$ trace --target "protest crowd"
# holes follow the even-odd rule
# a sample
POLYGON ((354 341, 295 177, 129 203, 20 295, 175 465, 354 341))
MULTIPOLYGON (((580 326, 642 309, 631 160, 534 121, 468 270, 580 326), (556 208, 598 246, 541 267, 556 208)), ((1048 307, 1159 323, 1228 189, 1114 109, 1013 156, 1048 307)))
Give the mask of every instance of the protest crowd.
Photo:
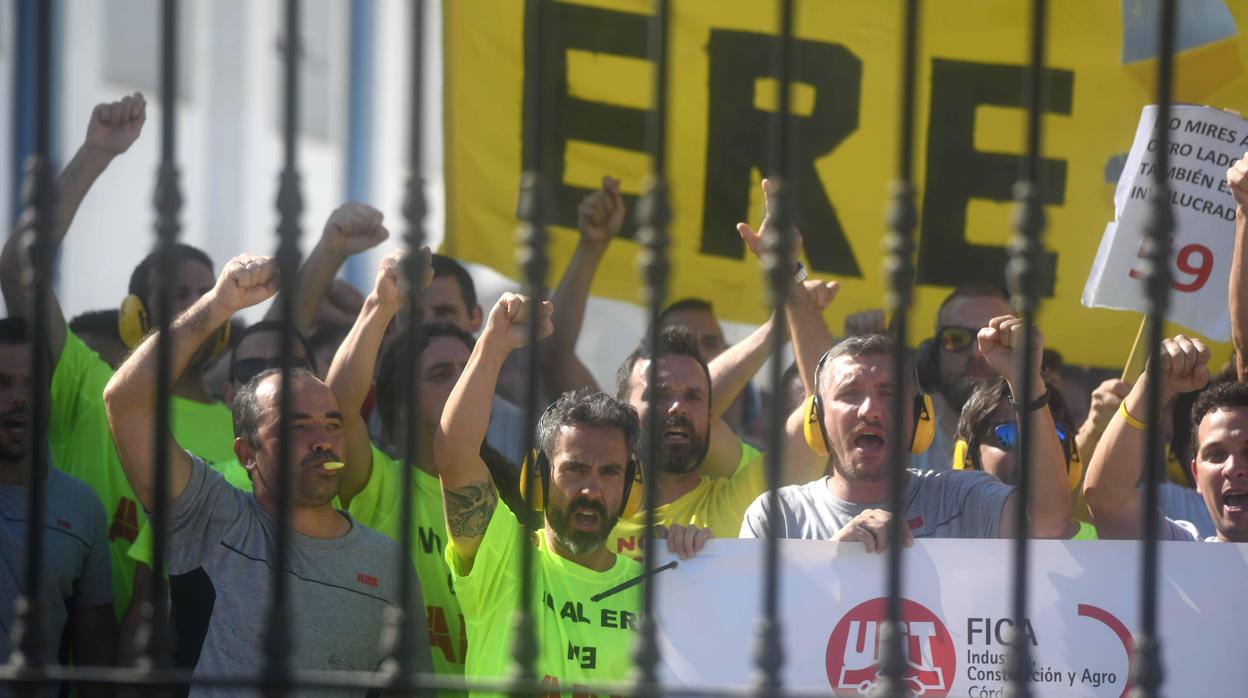
MULTIPOLYGON (((167 578, 172 662, 205 674, 260 673, 278 523, 280 400, 283 367, 289 383, 291 666, 298 670, 376 670, 388 656, 378 636, 396 609, 427 629, 409 649, 419 671, 470 678, 506 678, 512 663, 512 615, 520 599, 519 559, 525 512, 534 514, 535 674, 557 687, 629 679, 643 604, 644 490, 652 490, 659 543, 680 560, 699 555, 712 539, 777 537, 841 542, 878 553, 887 549, 889 521, 900 516, 903 546, 923 538, 1011 538, 1024 508, 1032 539, 1140 539, 1147 380, 1108 379, 1092 387, 1035 331, 1029 367, 1021 364, 1025 328, 1004 290, 979 283, 953 287, 899 376, 887 317, 878 308, 852 308, 843 328, 828 327, 823 311, 837 302, 838 283, 809 279, 795 256, 783 319, 773 317, 735 345, 726 343, 712 298, 674 299, 618 369, 615 385, 601 386, 576 352, 593 278, 628 214, 618 179, 606 177, 579 205, 579 244, 546 299, 507 293, 490 309, 479 306, 473 280, 460 261, 422 250, 422 279, 407 279, 402 251, 383 257, 371 288, 354 291, 334 276, 349 257, 380 245, 390 234, 379 210, 354 201, 335 209, 301 266, 294 318, 284 321, 275 302, 265 320, 246 326, 236 315, 278 294, 277 261, 243 251, 226 261, 177 243, 161 269, 154 254, 136 260, 122 302, 67 319, 52 297, 46 327, 49 404, 44 414, 31 414, 31 302, 19 227, 0 253, 0 284, 10 316, 0 321, 0 622, 0 662, 16 650, 13 631, 22 589, 28 477, 45 478, 45 588, 38 592, 44 656, 79 666, 130 666, 140 652, 149 588, 167 578), (167 452, 156 458, 158 335, 151 326, 158 278, 172 288, 170 437, 167 452), (778 498, 768 500, 761 433, 776 410, 785 421, 778 498), (410 608, 401 608, 401 501, 409 481, 413 505, 410 558, 419 584, 410 608), (795 356, 785 384, 761 392, 754 381, 782 327, 795 356), (533 452, 527 453, 521 371, 535 349, 541 389, 533 452), (168 470, 166 569, 153 569, 157 461, 168 470), (889 510, 889 453, 899 440, 908 454, 902 511, 889 510), (1030 502, 1017 495, 1021 418, 1031 418, 1030 502), (415 371, 419 403, 410 424, 399 379, 404 360, 415 371), (29 436, 37 419, 47 429, 48 459, 32 467, 29 436), (424 322, 410 327, 404 303, 408 284, 420 284, 424 322), (893 431, 892 403, 899 391, 908 405, 900 434, 893 431), (283 334, 293 343, 293 364, 281 366, 283 334), (643 481, 644 459, 654 452, 654 482, 643 481), (529 347, 532 316, 538 316, 541 344, 529 347), (405 463, 403 440, 414 430, 416 451, 405 463)), ((1163 342, 1159 375, 1166 409, 1166 469, 1156 514, 1163 541, 1248 542, 1248 275, 1242 255, 1248 234, 1248 154, 1225 173, 1235 207, 1235 256, 1227 292, 1236 357, 1217 367, 1203 341, 1178 334, 1163 342)), ((74 245, 74 215, 96 180, 144 133, 146 102, 138 93, 94 108, 81 146, 59 175, 51 234, 58 246, 74 245)), ((761 258, 771 220, 737 225, 746 248, 761 258)), ((183 687, 193 695, 230 694, 228 687, 183 687)), ((112 687, 81 685, 79 696, 112 694, 112 687)), ((761 193, 769 206, 777 185, 764 179, 761 193)))

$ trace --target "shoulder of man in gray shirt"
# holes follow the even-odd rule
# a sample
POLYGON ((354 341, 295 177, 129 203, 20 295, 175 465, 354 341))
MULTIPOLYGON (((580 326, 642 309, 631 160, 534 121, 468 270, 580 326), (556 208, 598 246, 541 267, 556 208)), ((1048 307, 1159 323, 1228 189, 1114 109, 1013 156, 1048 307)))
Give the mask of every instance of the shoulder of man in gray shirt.
MULTIPOLYGON (((170 546, 168 566, 177 617, 178 588, 197 590, 191 600, 195 611, 181 617, 195 621, 176 623, 181 660, 203 673, 259 674, 264 662, 263 644, 268 631, 269 591, 276 562, 276 521, 260 507, 254 496, 232 487, 198 457, 192 457, 192 473, 185 490, 170 504, 170 546)), ((352 520, 350 532, 336 539, 315 539, 290 530, 288 601, 293 670, 375 671, 385 657, 379 643, 384 624, 401 605, 399 588, 402 559, 398 543, 352 520)), ((424 605, 417 581, 409 609, 417 619, 416 653, 419 670, 431 671, 428 637, 423 631, 424 605)), ((226 695, 228 690, 195 687, 191 695, 226 695)), ((331 693, 336 696, 366 694, 362 691, 331 693)), ((300 695, 323 695, 316 691, 304 691, 300 695)))
MULTIPOLYGON (((1013 488, 980 471, 946 471, 940 472, 909 470, 903 497, 905 504, 904 516, 915 538, 994 538, 998 536, 1001 512, 1013 488)), ((776 534, 782 538, 828 540, 860 513, 869 509, 887 509, 887 502, 854 504, 832 496, 826 477, 809 483, 779 489, 780 527, 776 534)), ((740 533, 741 538, 762 538, 768 535, 768 497, 764 494, 757 498, 747 510, 740 533)))

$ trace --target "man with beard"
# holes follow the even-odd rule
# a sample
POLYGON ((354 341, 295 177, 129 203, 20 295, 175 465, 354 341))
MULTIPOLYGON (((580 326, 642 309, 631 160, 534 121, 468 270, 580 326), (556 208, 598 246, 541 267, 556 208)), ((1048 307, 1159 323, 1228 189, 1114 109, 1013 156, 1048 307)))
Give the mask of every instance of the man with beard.
MULTIPOLYGON (((267 369, 239 389, 232 408, 235 456, 251 475, 254 491, 249 494, 231 486, 201 459, 182 450, 170 434, 168 453, 169 576, 195 576, 207 581, 214 591, 205 614, 202 605, 191 614, 175 600, 173 614, 178 658, 200 673, 260 673, 264 663, 269 600, 276 541, 279 462, 281 369, 267 369)), ((307 369, 289 369, 292 412, 286 416, 289 425, 291 525, 289 593, 291 637, 297 638, 290 659, 291 670, 376 670, 385 657, 377 635, 396 608, 411 613, 424 608, 417 586, 410 610, 399 607, 400 555, 395 542, 356 523, 331 505, 338 489, 344 443, 341 414, 331 391, 307 369)), ((148 511, 156 506, 154 454, 157 368, 156 339, 149 336, 126 361, 105 387, 104 401, 122 466, 139 500, 148 511)), ((189 365, 195 350, 236 312, 267 300, 276 292, 276 266, 271 258, 242 255, 228 263, 213 287, 170 326, 171 374, 176 379, 189 365)), ((429 662, 427 639, 415 637, 416 666, 427 671, 429 662)), ((227 695, 230 689, 195 687, 191 695, 227 695)), ((341 692, 304 691, 309 695, 345 695, 341 692)), ((365 696, 363 689, 347 694, 365 696)))
MULTIPOLYGON (((65 641, 77 666, 106 666, 112 664, 115 632, 104 512, 96 496, 83 482, 47 466, 33 468, 34 477, 43 480, 45 503, 43 515, 43 588, 37 598, 40 648, 44 661, 56 662, 66 627, 73 629, 65 641)), ((0 514, 0 610, 0 663, 6 662, 15 647, 11 645, 16 609, 14 600, 26 592, 26 541, 29 522, 27 508, 31 471, 30 427, 31 355, 28 324, 21 318, 0 319, 0 514)), ((77 686, 79 696, 112 695, 99 687, 77 686)), ((47 413, 39 417, 46 425, 47 413)))
MULTIPOLYGON (((1230 381, 1207 390, 1198 397, 1192 411, 1192 458, 1189 465, 1198 490, 1212 519, 1216 534, 1203 540, 1214 542, 1248 542, 1248 384, 1230 381)), ((1107 427, 1090 462, 1084 484, 1084 494, 1101 538, 1138 538, 1142 536, 1143 493, 1138 488, 1144 465, 1146 398, 1148 390, 1148 375, 1146 371, 1132 388, 1107 427)), ((1164 340, 1160 351, 1162 405, 1179 394, 1202 389, 1209 381, 1208 363, 1211 352, 1200 340, 1180 335, 1164 340)), ((1190 522, 1167 519, 1159 512, 1158 537, 1162 540, 1189 541, 1201 540, 1190 522)))
MULTIPOLYGON (((862 542, 868 552, 884 550, 887 540, 887 525, 895 513, 889 511, 889 456, 893 439, 913 440, 916 416, 908 409, 901 434, 891 433, 893 393, 902 389, 911 405, 918 389, 909 375, 898 381, 892 371, 894 344, 886 335, 863 335, 845 339, 823 354, 814 372, 822 437, 829 454, 827 476, 805 485, 779 489, 779 530, 773 532, 779 537, 862 542)), ((1013 537, 1017 506, 1024 506, 1012 488, 981 471, 931 471, 908 469, 904 485, 903 536, 907 546, 915 537, 953 537, 968 538, 1013 537)), ((1027 504, 1032 538, 1062 538, 1070 518, 1071 504, 1060 441, 1044 393, 1026 405, 1011 404, 1019 418, 1031 413, 1034 437, 1032 501, 1027 504)), ((1011 396, 1018 395, 1019 378, 1015 350, 1022 342, 1022 321, 1005 316, 994 318, 977 334, 978 348, 986 363, 1006 380, 1011 396)), ((742 537, 767 537, 770 531, 769 500, 764 495, 751 505, 741 529, 742 537)), ((794 326, 795 352, 801 362, 807 354, 803 345, 811 339, 810 327, 794 326)), ((1032 347, 1032 385, 1043 386, 1040 373, 1042 339, 1036 331, 1038 346, 1032 347)))
MULTIPOLYGON (((709 368, 700 355, 697 335, 683 327, 666 327, 659 334, 657 406, 661 413, 659 434, 653 436, 660 442, 661 456, 654 469, 657 481, 646 485, 656 487, 656 521, 663 525, 678 524, 709 528, 717 538, 735 538, 748 505, 766 489, 763 454, 735 438, 728 429, 712 430, 712 386, 709 368), (729 438, 739 454, 736 469, 725 477, 710 477, 701 468, 715 435, 729 438)), ((645 432, 650 405, 649 368, 651 361, 649 341, 645 340, 624 360, 617 377, 617 396, 638 411, 643 425, 642 444, 649 444, 652 437, 645 432)), ((801 441, 802 411, 800 407, 789 416, 782 484, 802 482, 814 475, 813 460, 801 441)), ((620 521, 611 535, 616 553, 641 556, 644 539, 645 514, 643 510, 620 521)), ((646 457, 645 445, 639 455, 646 457)))
POLYGON ((958 286, 944 299, 937 313, 935 336, 922 343, 917 359, 920 387, 932 397, 936 429, 932 444, 926 451, 911 458, 911 467, 938 471, 951 470, 959 414, 975 387, 976 382, 996 376, 976 350, 977 334, 992 318, 1012 313, 1007 297, 1000 289, 980 282, 958 286))
MULTIPOLYGON (((536 508, 539 495, 546 523, 535 542, 533 598, 520 599, 517 558, 522 544, 520 520, 500 498, 480 453, 499 370, 509 354, 527 343, 529 316, 540 312, 541 336, 550 335, 552 304, 505 293, 490 313, 483 332, 446 403, 434 442, 434 457, 441 480, 449 544, 445 554, 468 629, 467 678, 504 677, 511 668, 513 611, 524 603, 535 609, 536 672, 552 695, 577 683, 623 680, 633 672, 633 634, 642 605, 641 590, 636 585, 601 598, 597 596, 638 577, 641 565, 603 545, 625 506, 637 467, 635 456, 640 428, 635 410, 611 396, 587 390, 565 393, 548 408, 537 424, 535 466, 540 472, 528 494, 536 508)), ((698 552, 709 532, 673 527, 667 546, 683 558, 698 552)))

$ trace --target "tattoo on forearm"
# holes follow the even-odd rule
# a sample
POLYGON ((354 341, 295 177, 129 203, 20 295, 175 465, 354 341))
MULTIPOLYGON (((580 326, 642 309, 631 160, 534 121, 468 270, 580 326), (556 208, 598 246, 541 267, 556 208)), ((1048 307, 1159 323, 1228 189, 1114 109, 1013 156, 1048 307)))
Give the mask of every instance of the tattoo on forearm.
POLYGON ((497 504, 498 499, 496 489, 492 482, 487 480, 451 490, 444 490, 445 508, 449 534, 454 537, 471 538, 483 535, 497 504))

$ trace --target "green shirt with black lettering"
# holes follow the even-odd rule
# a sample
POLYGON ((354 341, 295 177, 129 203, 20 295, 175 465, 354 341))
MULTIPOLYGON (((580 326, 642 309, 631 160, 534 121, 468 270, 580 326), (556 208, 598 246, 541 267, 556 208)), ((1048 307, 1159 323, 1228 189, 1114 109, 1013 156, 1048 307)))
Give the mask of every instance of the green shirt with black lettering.
MULTIPOLYGON (((144 516, 121 465, 109 427, 103 400, 103 389, 114 373, 112 368, 67 328, 64 348, 52 374, 49 442, 56 468, 86 482, 101 500, 109 521, 108 537, 113 587, 114 609, 119 619, 130 601, 135 563, 126 553, 138 534, 144 516)), ((231 412, 221 403, 206 404, 174 397, 170 401, 172 429, 178 444, 211 464, 234 458, 231 412)))
MULTIPOLYGON (((412 561, 417 573, 426 607, 426 618, 434 669, 439 674, 463 675, 468 644, 464 618, 452 582, 444 551, 447 540, 440 483, 437 477, 413 466, 412 471, 412 561)), ((402 472, 403 465, 374 446, 372 450, 373 465, 370 478, 363 490, 351 500, 348 511, 356 521, 383 534, 397 542, 401 533, 402 472)), ((441 696, 462 695, 461 693, 442 691, 441 696)))
MULTIPOLYGON (((577 688, 584 684, 628 680, 634 667, 632 656, 642 600, 640 584, 595 601, 590 599, 642 574, 641 564, 619 554, 611 568, 599 573, 557 555, 547 547, 544 535, 535 540, 533 599, 527 600, 531 608, 538 608, 534 621, 538 654, 535 666, 536 675, 543 683, 543 694, 584 693, 577 688)), ((506 504, 499 500, 470 568, 466 571, 452 540, 446 548, 446 558, 468 629, 468 652, 465 673, 469 679, 508 677, 511 668, 513 615, 520 606, 520 522, 506 504)))

